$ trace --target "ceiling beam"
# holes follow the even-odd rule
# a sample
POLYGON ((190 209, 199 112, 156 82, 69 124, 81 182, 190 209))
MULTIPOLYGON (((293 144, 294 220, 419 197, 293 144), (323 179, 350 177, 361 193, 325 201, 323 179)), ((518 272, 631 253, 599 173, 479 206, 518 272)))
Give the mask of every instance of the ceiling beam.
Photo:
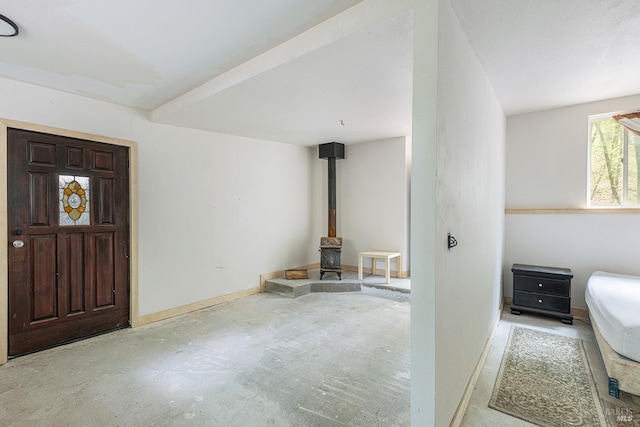
POLYGON ((149 113, 151 121, 160 122, 172 114, 251 78, 350 35, 374 24, 404 12, 412 7, 414 0, 365 0, 356 5, 264 53, 259 55, 156 108, 149 113))

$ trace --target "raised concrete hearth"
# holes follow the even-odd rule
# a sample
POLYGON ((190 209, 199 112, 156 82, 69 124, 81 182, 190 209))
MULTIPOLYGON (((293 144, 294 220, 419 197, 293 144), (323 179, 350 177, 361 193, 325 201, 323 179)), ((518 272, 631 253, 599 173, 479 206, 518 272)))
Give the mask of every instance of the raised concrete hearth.
POLYGON ((404 293, 410 293, 410 279, 392 279, 390 284, 384 284, 385 276, 372 275, 366 276, 361 280, 358 279, 356 271, 343 271, 341 281, 336 274, 325 273, 324 278, 320 280, 320 270, 309 270, 309 279, 303 279, 287 280, 284 276, 280 278, 270 279, 265 282, 265 288, 267 292, 291 298, 296 298, 303 295, 316 292, 360 292, 362 286, 371 287, 396 291, 404 293))

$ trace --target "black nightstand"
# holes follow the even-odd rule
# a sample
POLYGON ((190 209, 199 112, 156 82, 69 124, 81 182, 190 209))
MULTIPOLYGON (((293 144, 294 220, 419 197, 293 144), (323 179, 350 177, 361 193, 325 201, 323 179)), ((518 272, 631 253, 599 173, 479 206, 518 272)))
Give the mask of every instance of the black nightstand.
POLYGON ((566 268, 545 267, 519 264, 513 264, 511 271, 513 272, 513 300, 511 308, 511 314, 531 313, 551 316, 559 319, 566 324, 573 324, 573 317, 570 313, 571 307, 570 303, 572 271, 566 268))

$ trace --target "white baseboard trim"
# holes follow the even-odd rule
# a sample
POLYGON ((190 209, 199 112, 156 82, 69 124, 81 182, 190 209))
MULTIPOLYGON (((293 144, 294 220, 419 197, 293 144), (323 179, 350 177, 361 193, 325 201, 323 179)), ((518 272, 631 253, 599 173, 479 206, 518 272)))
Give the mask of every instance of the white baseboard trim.
POLYGON ((459 404, 449 426, 452 427, 459 427, 461 424, 468 405, 472 394, 488 354, 494 335, 496 329, 500 320, 500 313, 499 313, 496 321, 492 328, 491 332, 485 343, 483 350, 480 356, 463 394, 459 404))

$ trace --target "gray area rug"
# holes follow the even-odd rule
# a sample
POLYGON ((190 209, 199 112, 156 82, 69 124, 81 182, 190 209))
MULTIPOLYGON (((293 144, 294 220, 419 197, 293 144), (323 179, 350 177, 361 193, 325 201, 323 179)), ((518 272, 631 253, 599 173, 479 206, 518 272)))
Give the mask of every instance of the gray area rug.
POLYGON ((489 406, 494 409, 543 427, 568 426, 606 426, 602 410, 583 346, 582 340, 548 333, 526 328, 512 327, 489 406))

